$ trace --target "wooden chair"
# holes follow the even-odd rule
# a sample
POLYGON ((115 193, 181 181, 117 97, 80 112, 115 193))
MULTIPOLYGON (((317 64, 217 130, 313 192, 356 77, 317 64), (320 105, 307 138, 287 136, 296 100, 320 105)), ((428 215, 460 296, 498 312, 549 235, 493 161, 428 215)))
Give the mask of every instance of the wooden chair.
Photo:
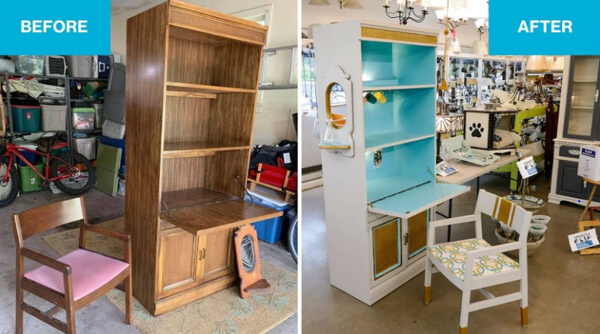
POLYGON ((23 311, 66 333, 76 333, 75 322, 75 311, 89 304, 103 295, 123 281, 126 295, 126 323, 131 324, 132 296, 131 265, 131 244, 130 235, 88 224, 83 197, 46 205, 13 215, 13 228, 16 246, 16 333, 23 333, 23 311), (65 224, 81 221, 78 249, 58 259, 54 259, 25 247, 23 241, 34 235, 65 224), (126 242, 124 262, 86 249, 86 232, 98 233, 126 242), (43 312, 24 302, 23 295, 24 290, 55 304, 50 310, 43 312), (24 274, 24 261, 25 257, 43 265, 24 274), (62 309, 66 310, 66 324, 52 316, 62 309))
POLYGON ((440 272, 456 286, 463 291, 460 320, 460 334, 467 334, 469 312, 475 311, 502 304, 519 300, 521 301, 521 325, 526 328, 528 321, 528 291, 527 268, 527 236, 531 220, 532 214, 521 207, 507 200, 480 189, 474 215, 458 217, 430 222, 425 273, 425 287, 424 300, 425 304, 429 304, 431 296, 431 273, 435 269, 440 272), (520 236, 518 241, 500 245, 492 246, 482 238, 482 214, 486 214, 498 220, 518 232, 520 236), (476 238, 435 244, 435 228, 463 223, 474 222, 476 238), (497 297, 491 294, 486 287, 507 283, 514 281, 520 281, 520 291, 497 297), (478 290, 489 299, 472 303, 470 301, 472 290, 478 290), (518 262, 501 253, 517 249, 520 257, 518 262))

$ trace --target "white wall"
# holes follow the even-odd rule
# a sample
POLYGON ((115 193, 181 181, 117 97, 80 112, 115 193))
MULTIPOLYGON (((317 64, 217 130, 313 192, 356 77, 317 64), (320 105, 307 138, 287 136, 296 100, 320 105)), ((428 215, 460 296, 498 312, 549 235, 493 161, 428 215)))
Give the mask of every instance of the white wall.
MULTIPOLYGON (((383 5, 385 4, 385 0, 361 0, 364 9, 340 9, 337 0, 328 0, 331 6, 316 6, 308 4, 309 0, 302 0, 302 28, 304 29, 313 24, 323 24, 360 19, 369 21, 380 22, 386 24, 398 24, 398 19, 392 19, 387 17, 384 11, 383 5)), ((466 24, 457 28, 457 36, 462 47, 462 52, 470 52, 473 41, 480 39, 472 18, 466 24)), ((434 10, 431 10, 424 21, 419 24, 409 21, 408 26, 415 28, 421 28, 437 30, 440 31, 439 42, 444 44, 444 25, 438 23, 434 10)), ((487 42, 488 38, 487 31, 481 38, 487 42)), ((420 13, 421 7, 415 4, 416 11, 420 13)), ((394 10, 395 1, 390 1, 390 5, 394 10)), ((443 45, 438 49, 443 50, 443 45)))
MULTIPOLYGON (((259 105, 256 115, 253 144, 275 144, 284 139, 296 140, 297 137, 294 128, 291 115, 297 111, 297 89, 263 91, 259 92, 259 105)), ((256 8, 266 5, 272 5, 271 20, 269 32, 268 43, 265 48, 272 48, 281 46, 296 45, 298 40, 297 25, 297 8, 298 4, 296 0, 248 0, 244 1, 222 0, 184 0, 187 2, 214 10, 226 13, 233 13, 256 8)), ((121 54, 126 63, 126 20, 131 17, 163 1, 159 1, 139 9, 122 12, 112 16, 111 46, 112 52, 121 54)), ((267 67, 268 73, 273 73, 276 77, 289 72, 289 60, 279 57, 274 61, 270 61, 267 67)))

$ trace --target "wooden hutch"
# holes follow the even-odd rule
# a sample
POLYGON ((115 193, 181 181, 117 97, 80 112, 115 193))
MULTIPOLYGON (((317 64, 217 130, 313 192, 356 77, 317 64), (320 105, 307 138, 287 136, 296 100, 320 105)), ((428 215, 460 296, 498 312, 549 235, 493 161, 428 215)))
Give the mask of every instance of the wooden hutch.
POLYGON ((126 229, 132 234, 134 295, 153 315, 159 315, 235 284, 238 278, 234 262, 233 233, 238 226, 279 216, 280 212, 244 201, 246 178, 251 150, 252 135, 262 53, 268 27, 175 0, 170 0, 128 19, 127 26, 127 145, 126 229))

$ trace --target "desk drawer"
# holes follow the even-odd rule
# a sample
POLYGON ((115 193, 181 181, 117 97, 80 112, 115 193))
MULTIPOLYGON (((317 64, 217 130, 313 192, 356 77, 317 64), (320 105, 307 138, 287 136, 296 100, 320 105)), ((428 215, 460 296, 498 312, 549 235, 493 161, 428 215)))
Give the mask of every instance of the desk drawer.
POLYGON ((575 158, 579 158, 580 151, 580 147, 576 146, 561 146, 559 150, 559 156, 566 157, 575 158))

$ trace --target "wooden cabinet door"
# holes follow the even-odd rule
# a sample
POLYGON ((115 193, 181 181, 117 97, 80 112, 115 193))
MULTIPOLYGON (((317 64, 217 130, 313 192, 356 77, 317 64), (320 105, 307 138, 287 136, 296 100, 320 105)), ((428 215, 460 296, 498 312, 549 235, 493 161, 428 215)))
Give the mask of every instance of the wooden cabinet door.
POLYGON ((160 298, 171 295, 198 285, 202 274, 205 251, 204 243, 207 238, 199 237, 179 228, 174 228, 160 231, 159 238, 158 279, 158 297, 160 298))
POLYGON ((408 257, 409 259, 417 255, 426 249, 427 241, 428 218, 429 219, 428 211, 424 211, 408 219, 408 241, 407 239, 408 247, 408 257))
POLYGON ((558 166, 558 176, 556 192, 558 194, 576 198, 585 199, 587 192, 583 185, 583 179, 577 175, 578 163, 571 161, 564 161, 560 160, 558 166))
POLYGON ((373 262, 374 278, 377 279, 398 267, 402 264, 401 243, 401 220, 397 218, 376 226, 372 228, 373 262))
POLYGON ((233 247, 233 235, 235 228, 218 231, 204 235, 205 239, 205 251, 203 257, 203 270, 201 278, 202 283, 225 276, 230 274, 235 273, 235 267, 233 247))

